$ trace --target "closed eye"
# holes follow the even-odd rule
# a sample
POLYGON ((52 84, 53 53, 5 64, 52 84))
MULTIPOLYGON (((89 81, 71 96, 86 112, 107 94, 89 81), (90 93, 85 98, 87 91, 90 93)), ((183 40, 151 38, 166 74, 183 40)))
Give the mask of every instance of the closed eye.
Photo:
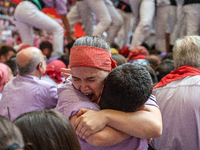
POLYGON ((80 81, 80 79, 76 77, 72 77, 73 81, 80 81))

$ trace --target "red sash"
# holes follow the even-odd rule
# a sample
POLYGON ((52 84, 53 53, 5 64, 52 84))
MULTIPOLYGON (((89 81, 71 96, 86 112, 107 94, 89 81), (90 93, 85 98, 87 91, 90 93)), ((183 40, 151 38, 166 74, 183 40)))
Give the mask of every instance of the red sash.
POLYGON ((177 69, 173 71, 169 74, 162 78, 160 82, 155 86, 154 85, 153 89, 163 86, 164 86, 169 83, 174 81, 177 80, 184 78, 188 76, 196 75, 200 75, 200 71, 197 69, 188 65, 187 65, 180 67, 177 69))

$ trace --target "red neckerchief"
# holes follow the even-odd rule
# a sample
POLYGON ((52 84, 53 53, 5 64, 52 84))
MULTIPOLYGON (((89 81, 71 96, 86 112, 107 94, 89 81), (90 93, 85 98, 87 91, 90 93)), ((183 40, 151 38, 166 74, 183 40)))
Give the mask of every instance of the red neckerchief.
POLYGON ((160 82, 155 86, 154 85, 153 89, 163 86, 165 86, 167 84, 176 80, 178 80, 182 78, 184 78, 188 76, 196 75, 200 75, 200 71, 195 68, 188 65, 186 65, 181 67, 180 67, 177 69, 173 71, 169 74, 162 78, 160 82))

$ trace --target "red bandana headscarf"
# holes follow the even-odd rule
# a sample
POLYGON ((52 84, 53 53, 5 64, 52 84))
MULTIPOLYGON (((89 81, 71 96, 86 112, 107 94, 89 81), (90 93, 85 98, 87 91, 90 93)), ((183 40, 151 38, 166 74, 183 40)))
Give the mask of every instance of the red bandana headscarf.
POLYGON ((110 71, 117 66, 115 61, 111 58, 111 53, 108 51, 104 49, 95 47, 87 46, 74 46, 76 47, 72 47, 70 51, 70 62, 69 64, 70 68, 75 67, 80 67, 80 66, 96 68, 103 70, 110 71))
POLYGON ((180 67, 177 69, 173 71, 169 74, 162 78, 162 79, 156 86, 155 85, 153 89, 164 86, 169 83, 174 81, 177 80, 184 78, 188 76, 196 75, 200 75, 200 71, 195 68, 188 65, 186 65, 181 67, 180 67))

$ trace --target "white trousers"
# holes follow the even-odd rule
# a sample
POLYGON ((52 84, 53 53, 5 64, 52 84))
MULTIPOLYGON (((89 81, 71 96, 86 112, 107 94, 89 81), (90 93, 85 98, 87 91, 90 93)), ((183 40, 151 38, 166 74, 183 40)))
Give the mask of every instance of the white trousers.
POLYGON ((187 31, 186 34, 187 36, 192 35, 200 35, 200 4, 191 4, 187 5, 184 5, 183 8, 185 16, 186 23, 186 27, 187 31))
POLYGON ((130 52, 131 51, 138 46, 140 46, 146 39, 148 37, 150 28, 152 25, 153 20, 154 20, 155 36, 155 45, 157 50, 161 52, 166 52, 166 42, 165 35, 167 27, 168 14, 169 10, 169 1, 167 0, 163 1, 159 1, 156 8, 156 15, 155 12, 155 4, 154 0, 130 0, 132 7, 132 9, 138 9, 136 10, 132 11, 136 13, 136 22, 137 23, 139 21, 135 30, 131 44, 131 45, 129 48, 130 52), (134 8, 134 3, 136 7, 137 6, 137 8, 134 8), (139 14, 139 20, 138 18, 137 14, 138 15, 139 14), (138 5, 140 6, 139 8, 138 5))
POLYGON ((107 31, 108 36, 107 37, 107 41, 111 43, 113 42, 115 37, 116 37, 118 31, 122 25, 123 23, 122 19, 120 15, 117 11, 113 4, 110 0, 84 0, 88 5, 92 11, 96 16, 99 22, 98 23, 96 26, 95 30, 93 31, 92 35, 98 35, 102 36, 103 32, 107 31))
POLYGON ((169 6, 171 7, 170 11, 171 17, 169 18, 171 21, 172 23, 172 19, 175 25, 173 26, 171 23, 170 40, 170 44, 173 45, 174 45, 175 41, 179 38, 184 36, 185 35, 185 31, 183 30, 187 30, 184 28, 186 27, 184 23, 184 16, 183 9, 182 5, 177 4, 177 6, 169 6))
POLYGON ((150 28, 152 24, 153 19, 155 11, 155 5, 154 0, 130 0, 131 10, 132 8, 133 14, 135 18, 136 29, 135 29, 134 33, 129 50, 131 51, 138 46, 140 46, 146 39, 149 33, 150 28), (141 1, 141 5, 140 3, 141 1))
POLYGON ((91 11, 87 4, 83 1, 77 1, 75 5, 72 7, 67 15, 68 20, 70 25, 71 31, 74 31, 74 28, 73 28, 76 22, 81 19, 82 21, 83 26, 84 24, 84 31, 86 34, 87 35, 92 35, 95 25, 95 16, 93 12, 91 12, 91 11))
POLYGON ((161 52, 167 52, 166 40, 166 36, 167 24, 170 5, 168 4, 164 4, 162 5, 158 5, 156 11, 155 19, 154 20, 155 36, 155 46, 156 50, 160 51, 161 52))
POLYGON ((122 11, 124 10, 118 9, 117 9, 123 20, 123 24, 120 29, 117 35, 117 38, 118 44, 120 47, 121 48, 125 46, 128 46, 130 41, 129 42, 130 38, 133 28, 133 17, 132 13, 126 12, 122 11))
POLYGON ((38 9, 35 5, 28 1, 23 1, 16 7, 14 15, 16 19, 16 25, 19 31, 20 35, 22 39, 23 44, 26 44, 33 45, 33 27, 35 27, 39 29, 44 29, 53 34, 53 50, 55 51, 59 51, 63 53, 63 29, 60 24, 42 12, 38 9))

